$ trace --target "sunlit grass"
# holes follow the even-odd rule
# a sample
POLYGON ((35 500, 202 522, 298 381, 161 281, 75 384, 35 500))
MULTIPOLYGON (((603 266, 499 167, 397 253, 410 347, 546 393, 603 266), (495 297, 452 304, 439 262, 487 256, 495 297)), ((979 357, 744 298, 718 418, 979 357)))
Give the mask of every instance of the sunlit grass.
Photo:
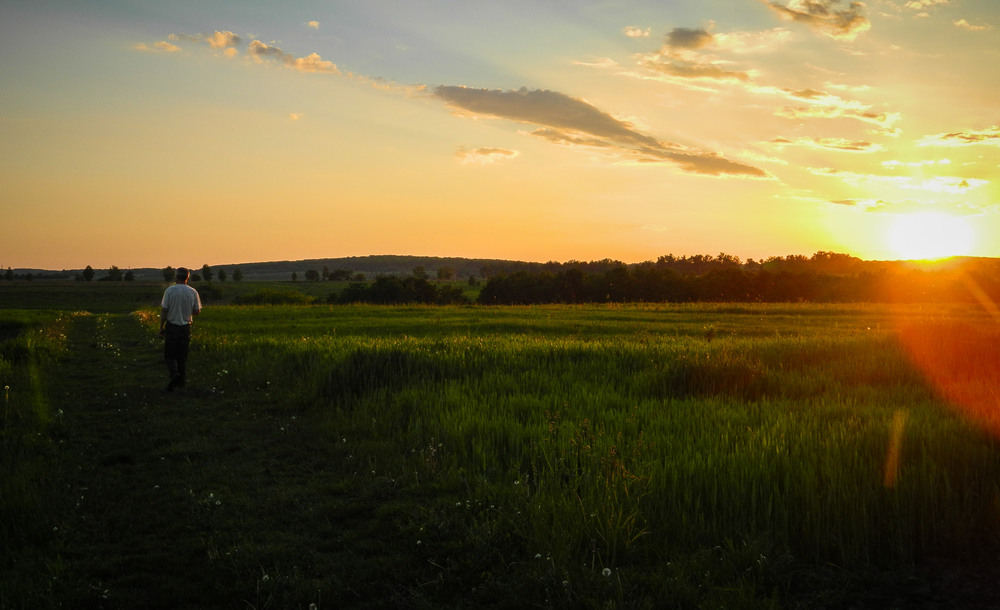
MULTIPOLYGON (((510 307, 241 306, 208 308, 196 321, 191 383, 202 394, 185 419, 209 435, 218 412, 233 409, 285 423, 263 438, 245 439, 255 452, 293 453, 282 436, 290 422, 309 422, 304 434, 325 470, 304 514, 315 520, 348 488, 370 511, 356 538, 376 547, 388 538, 410 571, 388 576, 381 565, 366 560, 352 579, 399 579, 368 587, 408 589, 413 601, 450 604, 508 600, 560 607, 655 606, 655 600, 674 599, 677 607, 769 607, 794 593, 795 575, 832 566, 844 570, 906 568, 929 556, 963 558, 995 552, 1000 542, 1000 464, 993 428, 954 405, 919 353, 938 353, 948 359, 937 370, 960 372, 986 395, 987 377, 997 371, 991 318, 973 308, 848 306, 632 305, 628 306, 510 307), (948 343, 949 331, 961 327, 963 341, 948 343)), ((237 531, 228 542, 220 530, 207 549, 209 560, 266 586, 254 557, 280 532, 237 531)), ((229 507, 253 516, 261 499, 242 495, 239 480, 193 494, 192 510, 218 527, 238 527, 224 518, 229 507)), ((133 314, 148 350, 158 350, 156 311, 148 308, 133 314)), ((303 582, 268 567, 268 588, 282 583, 291 599, 308 600, 303 582)), ((276 479, 267 490, 268 502, 287 507, 295 494, 276 479)), ((188 456, 188 440, 166 454, 188 456)), ((30 371, 8 364, 7 369, 30 381, 30 371)), ((325 575, 327 591, 343 581, 325 575)), ((91 319, 100 335, 105 317, 91 319)))
MULTIPOLYGON (((475 308, 429 308, 229 309, 206 319, 203 350, 246 378, 266 381, 325 415, 330 427, 377 439, 404 455, 436 444, 435 472, 452 476, 460 471, 482 486, 480 493, 504 498, 521 517, 510 517, 525 555, 544 552, 563 572, 581 568, 581 556, 590 570, 640 560, 667 561, 668 549, 690 549, 727 540, 769 538, 793 556, 819 562, 907 562, 932 549, 965 548, 981 543, 967 517, 981 513, 996 493, 992 481, 968 470, 999 474, 992 439, 936 403, 933 386, 898 347, 895 321, 922 319, 929 311, 870 307, 625 307, 475 308), (899 454, 893 486, 884 485, 887 453, 894 442, 899 454), (943 478, 968 490, 955 496, 941 487, 943 478), (900 410, 908 414, 904 432, 892 432, 900 410), (518 495, 503 491, 517 480, 527 481, 518 495)), ((403 474, 406 460, 382 456, 403 474)))

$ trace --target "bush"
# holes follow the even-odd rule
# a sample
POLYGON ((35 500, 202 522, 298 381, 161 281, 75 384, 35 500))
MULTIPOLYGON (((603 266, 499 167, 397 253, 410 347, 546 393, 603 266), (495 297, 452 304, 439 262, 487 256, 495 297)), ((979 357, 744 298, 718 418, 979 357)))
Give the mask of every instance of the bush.
POLYGON ((233 299, 233 303, 237 305, 298 305, 311 304, 315 299, 298 291, 284 291, 269 289, 262 289, 254 292, 238 296, 233 299))

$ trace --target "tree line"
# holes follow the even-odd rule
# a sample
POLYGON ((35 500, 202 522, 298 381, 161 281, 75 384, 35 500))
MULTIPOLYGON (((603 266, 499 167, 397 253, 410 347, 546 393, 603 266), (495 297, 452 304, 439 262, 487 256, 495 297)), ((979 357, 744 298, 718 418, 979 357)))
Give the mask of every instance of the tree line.
MULTIPOLYGON (((456 268, 446 263, 433 272, 420 265, 413 268, 410 276, 380 275, 368 282, 364 274, 345 269, 306 270, 306 281, 351 281, 347 287, 327 297, 329 303, 426 304, 458 304, 475 302, 489 305, 651 302, 968 302, 1000 302, 1000 258, 963 258, 931 264, 896 261, 865 261, 848 255, 821 251, 810 257, 799 255, 744 261, 732 255, 661 256, 656 260, 631 265, 615 260, 551 262, 486 261, 479 270, 480 277, 468 276, 469 290, 463 290, 456 281, 456 268)), ((205 264, 192 272, 192 282, 242 281, 243 274, 239 267, 215 270, 205 264)), ((113 266, 97 281, 134 281, 133 273, 113 266)), ((76 280, 93 281, 98 274, 90 265, 76 276, 76 280)), ((44 279, 16 275, 8 268, 2 279, 44 279)), ((175 268, 162 268, 164 281, 174 280, 175 268)))
POLYGON ((810 258, 805 256, 773 257, 763 261, 743 261, 731 255, 680 257, 669 255, 644 263, 628 265, 615 261, 599 261, 595 263, 567 263, 555 269, 502 273, 490 278, 479 293, 477 303, 517 305, 559 303, 688 302, 968 302, 1000 299, 1000 262, 996 259, 968 259, 950 264, 923 267, 899 262, 865 261, 843 254, 819 252, 810 258))

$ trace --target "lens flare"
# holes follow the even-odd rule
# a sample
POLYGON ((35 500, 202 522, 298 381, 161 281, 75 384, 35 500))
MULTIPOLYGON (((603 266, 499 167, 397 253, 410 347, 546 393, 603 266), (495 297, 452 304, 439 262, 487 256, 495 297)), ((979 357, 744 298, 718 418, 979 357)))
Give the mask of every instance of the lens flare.
POLYGON ((973 319, 950 318, 907 323, 898 328, 898 336, 903 347, 938 395, 967 419, 991 434, 1000 437, 1000 392, 996 383, 1000 376, 1000 327, 994 318, 984 316, 973 319))

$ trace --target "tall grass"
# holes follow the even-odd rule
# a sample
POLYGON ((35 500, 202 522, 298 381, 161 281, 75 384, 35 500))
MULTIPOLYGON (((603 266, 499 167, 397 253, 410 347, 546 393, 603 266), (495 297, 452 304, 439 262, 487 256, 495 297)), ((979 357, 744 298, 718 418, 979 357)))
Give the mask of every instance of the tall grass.
MULTIPOLYGON (((993 322, 974 311, 913 308, 799 306, 624 306, 620 307, 458 308, 349 307, 339 308, 237 308, 208 312, 198 320, 197 349, 235 384, 273 394, 276 407, 322 413, 332 439, 363 441, 368 460, 407 485, 449 485, 494 508, 451 518, 526 577, 556 588, 567 605, 588 596, 625 596, 630 587, 683 598, 705 585, 746 588, 751 596, 785 582, 792 565, 907 566, 932 553, 963 557, 996 550, 1000 540, 1000 470, 996 438, 941 400, 942 392, 909 354, 896 331, 902 324, 961 323, 965 329, 991 329, 993 322)), ((971 363, 993 357, 983 342, 965 343, 961 352, 971 363)))
MULTIPOLYGON (((35 549, 51 536, 51 523, 40 517, 46 514, 53 496, 51 471, 52 463, 52 438, 49 433, 50 426, 59 413, 51 413, 49 401, 50 380, 46 378, 46 371, 65 348, 65 330, 69 316, 46 311, 4 310, 0 316, 0 427, 0 548, 4 549, 2 573, 11 567, 10 561, 43 568, 49 559, 36 554, 35 549)), ((20 592, 32 590, 32 583, 0 577, 0 590, 27 600, 20 592)), ((0 592, 0 606, 6 605, 7 595, 0 592)))

